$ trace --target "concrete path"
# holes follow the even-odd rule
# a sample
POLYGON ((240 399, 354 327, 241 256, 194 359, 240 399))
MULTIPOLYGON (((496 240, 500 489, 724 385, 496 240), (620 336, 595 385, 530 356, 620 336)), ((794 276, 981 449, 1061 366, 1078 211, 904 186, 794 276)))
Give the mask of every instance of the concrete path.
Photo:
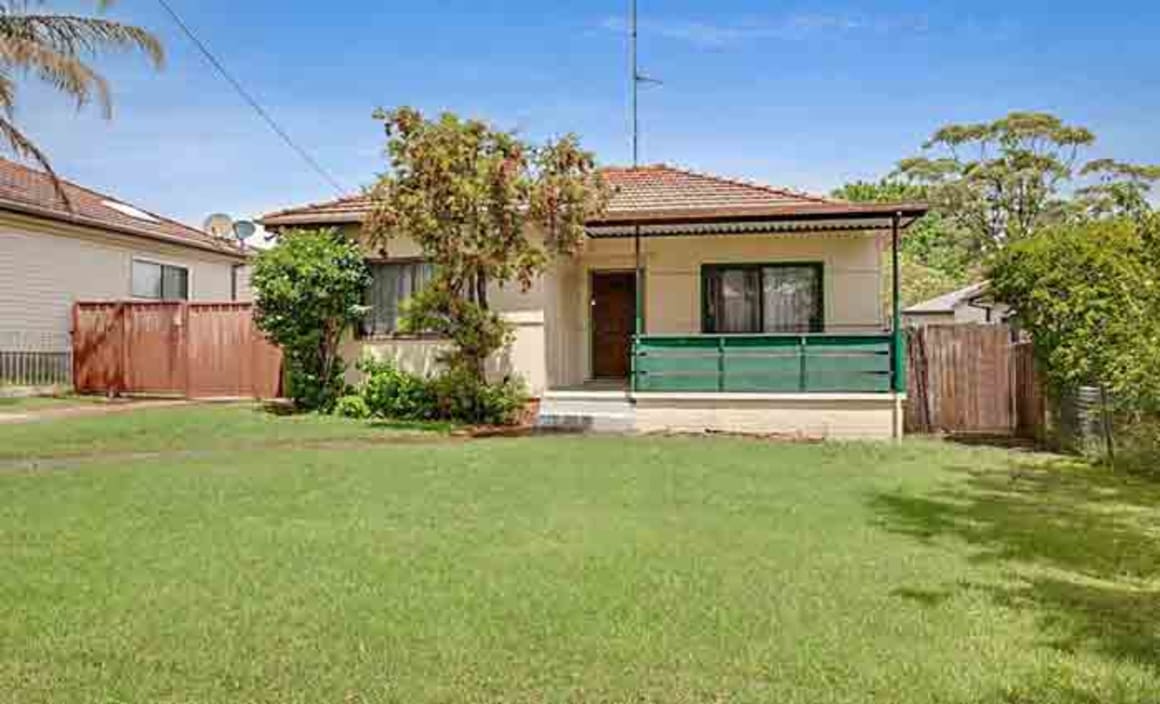
POLYGON ((48 421, 79 417, 98 416, 160 408, 190 405, 195 402, 182 399, 164 400, 128 400, 103 403, 85 403, 74 406, 60 408, 7 412, 0 411, 0 425, 48 421))

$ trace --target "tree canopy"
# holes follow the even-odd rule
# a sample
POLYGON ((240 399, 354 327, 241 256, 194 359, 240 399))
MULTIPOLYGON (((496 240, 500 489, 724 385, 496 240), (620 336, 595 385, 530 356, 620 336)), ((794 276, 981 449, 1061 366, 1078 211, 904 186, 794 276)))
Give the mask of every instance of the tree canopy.
POLYGON ((364 230, 371 245, 385 250, 394 237, 406 236, 418 243, 435 270, 432 281, 411 303, 403 322, 411 328, 444 333, 456 343, 456 351, 445 361, 481 377, 485 359, 505 342, 508 327, 488 306, 488 286, 517 285, 526 290, 554 256, 573 253, 582 241, 585 222, 605 207, 608 194, 596 168, 593 155, 583 150, 574 134, 538 146, 478 120, 463 119, 449 112, 430 120, 411 107, 376 112, 386 131, 389 168, 370 192, 375 206, 364 230))
POLYGON ((990 259, 1014 243, 1052 226, 1098 219, 1143 218, 1154 210, 1148 199, 1152 188, 1160 179, 1160 166, 1140 165, 1104 158, 1083 161, 1086 153, 1096 144, 1096 133, 1085 127, 1068 124, 1055 115, 1035 112, 1013 112, 995 121, 948 125, 936 130, 923 146, 923 155, 901 160, 891 174, 877 182, 853 182, 835 191, 833 195, 855 201, 922 201, 931 205, 931 212, 908 230, 903 240, 904 300, 908 305, 985 278, 990 259))
POLYGON ((991 271, 991 288, 998 299, 1015 304, 1021 324, 1031 333, 1044 368, 1056 388, 1065 389, 1081 385, 1102 385, 1122 402, 1135 406, 1160 403, 1160 251, 1160 216, 1151 215, 1139 220, 1122 218, 1047 226, 1013 244, 997 256, 991 271))

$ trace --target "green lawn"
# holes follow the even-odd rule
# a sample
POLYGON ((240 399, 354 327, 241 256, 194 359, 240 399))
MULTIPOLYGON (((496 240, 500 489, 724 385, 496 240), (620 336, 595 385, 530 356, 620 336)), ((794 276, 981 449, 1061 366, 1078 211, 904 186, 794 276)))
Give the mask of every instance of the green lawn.
POLYGON ((470 441, 321 418, 279 418, 232 406, 176 409, 0 428, 0 700, 18 702, 991 702, 1061 704, 1160 701, 1160 486, 1039 457, 925 442, 890 445, 783 445, 740 439, 572 437, 470 441))
POLYGON ((81 396, 64 395, 60 396, 40 396, 20 397, 0 396, 0 414, 11 413, 21 413, 96 405, 107 403, 107 398, 98 396, 81 396))

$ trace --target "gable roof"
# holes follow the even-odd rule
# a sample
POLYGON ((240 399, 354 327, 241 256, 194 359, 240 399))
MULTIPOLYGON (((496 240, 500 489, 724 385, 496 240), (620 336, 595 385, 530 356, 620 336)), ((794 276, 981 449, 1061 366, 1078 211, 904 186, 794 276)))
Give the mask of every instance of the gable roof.
POLYGON ((986 293, 989 286, 989 281, 982 281, 922 302, 906 308, 903 312, 907 314, 927 314, 952 313, 958 306, 968 302, 986 293))
POLYGON ((46 173, 5 159, 0 159, 0 211, 8 211, 65 223, 83 226, 241 257, 246 256, 243 248, 233 242, 222 239, 143 209, 115 198, 63 180, 63 189, 68 196, 70 208, 63 202, 46 173))
MULTIPOLYGON (((591 225, 613 225, 625 223, 715 221, 723 219, 862 216, 891 215, 901 210, 908 216, 922 215, 926 207, 910 204, 860 204, 691 171, 662 164, 638 167, 605 167, 600 172, 613 192, 607 210, 591 225)), ((363 195, 286 209, 265 215, 259 220, 268 227, 304 225, 360 223, 370 211, 371 199, 363 195)))

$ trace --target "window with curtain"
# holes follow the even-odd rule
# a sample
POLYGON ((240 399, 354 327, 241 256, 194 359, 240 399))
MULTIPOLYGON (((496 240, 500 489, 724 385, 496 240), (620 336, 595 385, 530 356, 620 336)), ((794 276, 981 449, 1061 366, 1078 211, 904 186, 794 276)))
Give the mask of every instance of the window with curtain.
POLYGON ((166 265, 133 259, 131 277, 132 297, 157 300, 188 300, 188 269, 178 266, 166 265))
POLYGON ((703 268, 703 332, 716 334, 820 332, 824 325, 822 282, 822 264, 714 265, 703 268))
POLYGON ((363 323, 363 334, 369 336, 394 334, 399 331, 399 323, 405 302, 423 289, 432 277, 433 268, 430 263, 416 261, 414 262, 370 262, 369 266, 372 276, 372 281, 366 292, 365 303, 370 309, 363 323))

